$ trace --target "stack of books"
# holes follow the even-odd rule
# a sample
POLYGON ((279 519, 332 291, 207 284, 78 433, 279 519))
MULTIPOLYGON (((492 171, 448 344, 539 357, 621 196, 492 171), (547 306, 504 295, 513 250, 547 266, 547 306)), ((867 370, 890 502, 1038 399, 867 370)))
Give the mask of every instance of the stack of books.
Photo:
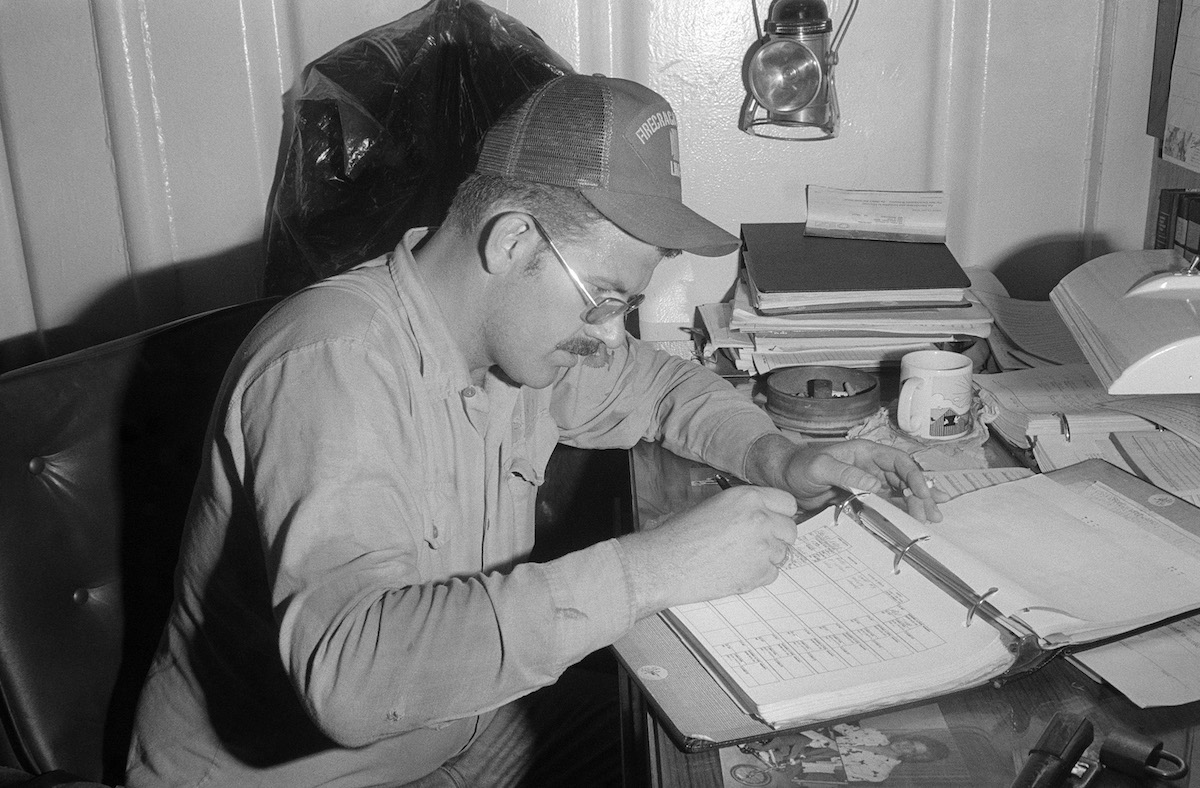
POLYGON ((851 192, 810 187, 808 223, 743 224, 740 276, 730 303, 700 308, 712 353, 721 350, 731 357, 735 368, 760 375, 780 367, 816 363, 871 370, 899 362, 904 353, 988 337, 992 323, 991 313, 969 292, 970 280, 944 243, 944 207, 937 192, 851 192), (904 221, 917 205, 918 222, 904 221), (884 217, 868 215, 870 208, 884 217))

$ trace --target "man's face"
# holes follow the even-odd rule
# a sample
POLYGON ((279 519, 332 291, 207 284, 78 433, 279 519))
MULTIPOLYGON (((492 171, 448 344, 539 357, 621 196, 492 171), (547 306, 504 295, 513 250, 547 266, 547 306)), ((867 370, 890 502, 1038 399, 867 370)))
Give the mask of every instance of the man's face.
MULTIPOLYGON (((596 326, 585 323, 580 316, 590 305, 549 249, 543 248, 539 266, 532 272, 525 267, 511 271, 486 324, 486 338, 490 357, 512 381, 539 389, 552 384, 565 369, 579 364, 605 347, 617 347, 624 339, 623 317, 617 317, 596 326)), ((587 236, 576 241, 554 238, 555 244, 569 266, 576 272, 587 292, 597 301, 610 297, 627 300, 645 289, 661 256, 658 249, 636 239, 604 221, 593 227, 587 236)))

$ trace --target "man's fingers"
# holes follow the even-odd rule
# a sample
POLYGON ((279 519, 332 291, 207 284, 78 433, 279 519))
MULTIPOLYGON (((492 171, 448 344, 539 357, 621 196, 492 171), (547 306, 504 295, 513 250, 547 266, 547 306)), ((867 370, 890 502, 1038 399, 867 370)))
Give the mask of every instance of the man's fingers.
POLYGON ((882 481, 872 474, 852 464, 847 463, 828 455, 821 455, 813 462, 811 477, 813 482, 820 486, 835 487, 845 490, 860 490, 873 493, 882 487, 882 481))
POLYGON ((942 522, 942 515, 933 498, 924 499, 913 496, 906 496, 905 501, 906 507, 909 514, 916 519, 928 522, 942 522))

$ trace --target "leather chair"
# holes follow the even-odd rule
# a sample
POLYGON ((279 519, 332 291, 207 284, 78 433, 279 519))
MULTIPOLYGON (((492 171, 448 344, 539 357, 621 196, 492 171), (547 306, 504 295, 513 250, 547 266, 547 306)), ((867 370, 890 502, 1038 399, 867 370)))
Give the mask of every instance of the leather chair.
POLYGON ((0 375, 0 785, 56 786, 82 784, 77 780, 121 781, 137 695, 169 609, 179 538, 199 464, 203 435, 223 373, 243 338, 275 300, 268 299, 216 310, 0 375))

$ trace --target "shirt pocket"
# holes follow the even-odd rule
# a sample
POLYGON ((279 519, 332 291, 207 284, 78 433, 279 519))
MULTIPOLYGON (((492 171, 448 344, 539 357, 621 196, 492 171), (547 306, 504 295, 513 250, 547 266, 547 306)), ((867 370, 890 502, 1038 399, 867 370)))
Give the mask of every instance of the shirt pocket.
POLYGON ((445 480, 437 480, 428 485, 426 495, 426 510, 427 516, 422 518, 423 522, 422 538, 427 548, 434 551, 442 549, 446 544, 450 529, 446 520, 457 508, 456 490, 452 484, 445 480))
POLYGON ((420 540, 417 546, 419 571, 423 578, 433 580, 445 578, 451 567, 450 540, 452 530, 449 519, 457 509, 453 487, 445 481, 434 481, 426 486, 424 494, 424 511, 420 518, 420 531, 412 535, 420 540))
POLYGON ((510 444, 509 459, 506 468, 513 480, 520 479, 535 487, 542 485, 545 480, 545 472, 550 458, 558 442, 559 432, 557 426, 547 411, 531 403, 526 406, 525 420, 514 422, 514 434, 510 444))
POLYGON ((524 421, 514 420, 514 430, 503 469, 506 476, 506 498, 502 510, 514 525, 512 551, 519 558, 527 557, 533 546, 535 526, 539 513, 538 498, 539 491, 545 481, 546 467, 557 443, 558 433, 557 426, 543 410, 542 417, 524 421))

